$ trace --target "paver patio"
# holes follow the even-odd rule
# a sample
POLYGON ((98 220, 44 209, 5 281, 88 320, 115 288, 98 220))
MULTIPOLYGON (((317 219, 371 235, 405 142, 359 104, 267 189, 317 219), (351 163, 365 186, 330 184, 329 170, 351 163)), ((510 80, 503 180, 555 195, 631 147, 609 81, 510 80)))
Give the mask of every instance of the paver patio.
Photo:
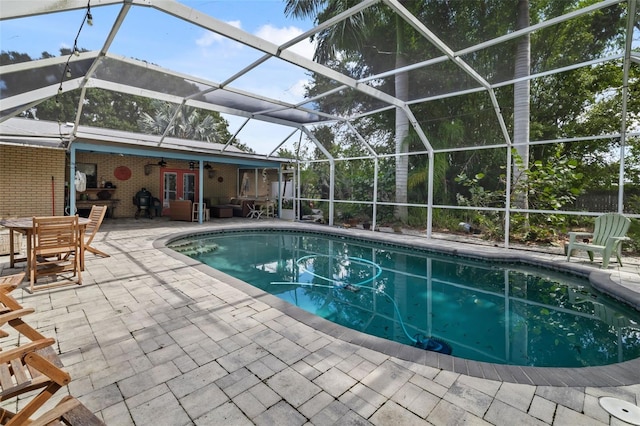
MULTIPOLYGON (((224 219, 203 225, 159 219, 118 219, 105 221, 93 244, 112 255, 105 259, 88 254, 83 286, 69 287, 32 294, 20 289, 13 293, 24 306, 36 308, 36 313, 29 316, 29 323, 56 340, 61 359, 73 378, 67 390, 111 425, 333 425, 507 424, 620 425, 625 423, 609 415, 598 403, 599 396, 614 396, 637 405, 640 401, 640 370, 637 363, 623 364, 613 370, 583 369, 584 385, 579 386, 571 369, 552 369, 558 383, 548 379, 550 369, 515 370, 451 358, 437 357, 412 360, 415 355, 394 344, 381 351, 367 338, 318 318, 305 318, 281 304, 193 261, 187 262, 161 247, 168 235, 248 223, 242 219, 224 219)), ((640 258, 625 258, 625 268, 610 267, 614 279, 640 294, 640 258)), ((564 263, 564 255, 538 253, 532 255, 564 263)), ((0 258, 1 275, 12 273, 6 256, 0 258)), ((278 220, 260 221, 278 227, 278 220)), ((59 391, 52 404, 68 392, 59 391)))

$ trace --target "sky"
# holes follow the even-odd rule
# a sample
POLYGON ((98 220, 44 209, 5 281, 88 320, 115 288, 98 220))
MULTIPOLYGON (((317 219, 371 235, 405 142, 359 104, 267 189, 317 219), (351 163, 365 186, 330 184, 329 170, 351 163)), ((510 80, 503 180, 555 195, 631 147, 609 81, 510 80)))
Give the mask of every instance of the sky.
MULTIPOLYGON (((223 81, 262 56, 260 52, 151 8, 132 7, 110 48, 110 53, 144 60, 172 70, 218 82, 223 81)), ((79 49, 96 50, 101 49, 122 5, 92 7, 93 26, 86 25, 78 32, 86 10, 36 16, 15 20, 3 21, 0 27, 0 50, 27 53, 33 58, 39 58, 44 51, 58 56, 61 48, 71 48, 77 36, 79 49)), ((285 2, 281 0, 181 0, 183 4, 256 36, 277 44, 285 42, 313 27, 312 21, 284 17, 285 2)), ((231 85, 237 88, 287 102, 298 102, 303 99, 304 87, 309 77, 307 72, 295 66, 272 59, 231 85)), ((268 154, 292 132, 291 128, 251 121, 238 135, 239 139, 259 153, 268 154)), ((311 59, 315 50, 308 40, 290 48, 295 52, 311 59)), ((224 115, 232 135, 246 119, 224 115)), ((0 7, 10 7, 11 3, 25 0, 2 0, 0 7)), ((290 147, 294 140, 285 144, 290 147)))

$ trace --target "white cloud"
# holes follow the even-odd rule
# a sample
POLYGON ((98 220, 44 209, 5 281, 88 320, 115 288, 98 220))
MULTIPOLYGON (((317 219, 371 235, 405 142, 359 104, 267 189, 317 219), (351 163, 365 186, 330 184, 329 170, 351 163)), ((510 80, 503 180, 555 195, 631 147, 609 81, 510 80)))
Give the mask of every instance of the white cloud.
POLYGON ((307 79, 303 79, 296 81, 287 91, 293 95, 296 99, 299 99, 304 98, 305 92, 305 86, 309 84, 309 80, 307 79))
MULTIPOLYGON (((202 36, 196 40, 196 45, 203 47, 208 47, 216 43, 220 43, 225 42, 226 38, 216 33, 209 31, 205 31, 207 32, 203 32, 202 36)), ((235 21, 229 21, 226 23, 241 30, 241 22, 237 20, 235 21)))
MULTIPOLYGON (((299 28, 293 26, 278 28, 268 24, 259 28, 255 35, 275 44, 280 45, 300 35, 303 31, 299 28)), ((290 48, 294 52, 308 59, 312 59, 315 49, 312 43, 308 39, 300 42, 290 48)))

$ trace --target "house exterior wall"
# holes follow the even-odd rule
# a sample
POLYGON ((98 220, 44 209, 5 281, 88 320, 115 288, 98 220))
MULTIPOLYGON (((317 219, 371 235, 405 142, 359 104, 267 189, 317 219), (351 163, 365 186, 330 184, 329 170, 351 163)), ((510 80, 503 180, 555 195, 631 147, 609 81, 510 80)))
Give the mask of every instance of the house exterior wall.
POLYGON ((59 215, 64 215, 65 173, 66 152, 62 150, 4 145, 0 145, 0 219, 20 217, 59 215))
MULTIPOLYGON (((157 174, 144 175, 144 165, 148 163, 149 159, 142 157, 125 156, 93 153, 76 152, 76 163, 85 163, 96 164, 97 184, 100 188, 103 182, 110 182, 115 186, 115 190, 111 192, 111 200, 119 200, 113 212, 115 218, 124 217, 133 217, 137 208, 133 203, 133 197, 141 188, 145 188, 152 193, 153 196, 158 197, 159 189, 159 181, 157 173, 157 168, 153 171, 157 174), (131 176, 125 180, 120 180, 115 176, 115 172, 118 167, 127 167, 131 172, 131 176)), ((86 193, 90 200, 97 200, 97 191, 87 191, 86 193)), ((80 193, 76 193, 76 200, 80 198, 80 193)))
MULTIPOLYGON (((65 184, 74 182, 68 177, 69 167, 68 156, 65 150, 5 145, 0 145, 0 219, 7 218, 55 215, 65 215, 65 184)), ((114 211, 115 218, 134 217, 137 208, 133 203, 133 197, 142 188, 149 190, 154 197, 161 198, 161 168, 157 165, 159 158, 152 158, 99 153, 76 152, 76 162, 96 164, 98 187, 103 181, 112 183, 116 188, 111 194, 111 199, 119 201, 114 211), (121 180, 114 174, 119 166, 127 166, 132 173, 129 179, 121 180), (152 164, 147 169, 151 173, 145 174, 146 164, 152 164)), ((210 162, 213 172, 210 177, 209 172, 205 170, 202 184, 204 198, 209 201, 210 205, 225 204, 232 198, 238 196, 238 165, 210 162)), ((188 161, 166 159, 168 168, 189 169, 188 161)), ((268 185, 260 179, 258 184, 266 186, 259 191, 261 195, 269 193, 268 185)), ((97 200, 97 191, 88 191, 84 193, 92 200, 97 200)), ((277 179, 277 174, 272 169, 269 173, 269 179, 277 179)), ((81 195, 77 192, 76 199, 81 195)))
MULTIPOLYGON (((110 154, 78 152, 75 159, 79 163, 91 163, 97 165, 98 186, 103 181, 110 182, 117 187, 110 198, 120 200, 115 211, 115 218, 128 217, 134 217, 137 208, 133 202, 133 197, 140 189, 145 188, 156 198, 161 199, 161 169, 157 164, 160 159, 154 158, 127 156, 110 154), (127 166, 131 171, 131 177, 127 180, 119 180, 114 173, 119 166, 127 166), (151 165, 146 168, 151 173, 145 174, 145 165, 151 165)), ((203 198, 208 200, 211 205, 224 204, 228 202, 230 198, 237 196, 237 165, 210 163, 215 171, 210 178, 208 171, 204 170, 203 183, 203 198)), ((166 159, 168 169, 189 169, 189 161, 166 159)), ((96 200, 96 191, 88 191, 88 196, 96 200)), ((75 194, 77 199, 79 194, 75 194)))

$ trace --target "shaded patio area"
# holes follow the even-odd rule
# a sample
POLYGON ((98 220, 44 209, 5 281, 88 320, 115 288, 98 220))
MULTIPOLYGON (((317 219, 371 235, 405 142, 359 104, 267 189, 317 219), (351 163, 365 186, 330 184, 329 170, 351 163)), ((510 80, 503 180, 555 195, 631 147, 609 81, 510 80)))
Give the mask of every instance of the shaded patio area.
MULTIPOLYGON (((229 277, 163 248, 170 235, 224 227, 247 226, 247 219, 225 219, 201 224, 154 219, 118 219, 105 221, 92 244, 111 255, 108 259, 87 254, 83 285, 30 294, 22 288, 12 293, 23 306, 36 308, 28 320, 46 336, 55 338, 59 354, 72 380, 67 390, 111 425, 202 425, 226 423, 232 425, 375 424, 379 425, 468 424, 622 424, 599 407, 599 396, 613 396, 637 405, 640 401, 640 359, 613 366, 582 369, 525 369, 468 361, 421 351, 421 359, 403 345, 370 338, 304 313, 229 277)), ((625 268, 610 266, 613 280, 640 294, 640 259, 624 257, 625 268)), ((524 255, 546 262, 566 263, 563 253, 528 252, 524 255)), ((8 256, 0 257, 0 275, 18 272, 8 268, 8 256)), ((585 258, 571 262, 578 268, 596 269, 585 258)), ((293 225, 279 220, 259 220, 272 227, 293 225)), ((475 246, 477 251, 507 252, 500 248, 475 246)), ((322 225, 296 224, 320 230, 322 225)), ((58 392, 53 404, 67 392, 58 392)), ((383 238, 400 238, 391 232, 383 238)), ((452 242, 435 241, 445 246, 452 242)))

